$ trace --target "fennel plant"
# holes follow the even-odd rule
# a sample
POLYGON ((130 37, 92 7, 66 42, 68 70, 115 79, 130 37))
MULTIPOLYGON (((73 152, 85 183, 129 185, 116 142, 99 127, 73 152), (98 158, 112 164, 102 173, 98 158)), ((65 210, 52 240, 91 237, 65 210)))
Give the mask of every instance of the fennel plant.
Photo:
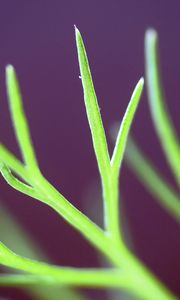
POLYGON ((13 252, 5 245, 1 241, 0 246, 0 264, 12 270, 13 274, 3 275, 0 276, 0 285, 7 286, 47 285, 52 286, 66 286, 121 289, 137 297, 137 299, 152 300, 172 300, 176 298, 143 264, 128 248, 124 241, 119 210, 119 181, 120 171, 130 128, 141 97, 144 83, 143 77, 140 79, 135 88, 121 123, 115 145, 112 157, 109 154, 104 128, 93 83, 85 47, 80 33, 75 26, 76 43, 81 76, 84 94, 84 100, 89 124, 91 132, 93 145, 101 180, 104 209, 104 227, 101 228, 93 222, 84 214, 75 207, 58 191, 48 182, 42 173, 38 164, 22 102, 20 89, 14 68, 10 64, 6 68, 6 80, 9 104, 11 116, 18 144, 22 153, 23 162, 17 159, 4 145, 0 144, 0 168, 2 175, 9 185, 15 189, 49 206, 68 222, 72 226, 81 233, 86 240, 93 246, 110 262, 112 267, 108 268, 95 269, 84 269, 56 266, 21 256, 13 252), (23 274, 18 272, 23 270, 23 274))

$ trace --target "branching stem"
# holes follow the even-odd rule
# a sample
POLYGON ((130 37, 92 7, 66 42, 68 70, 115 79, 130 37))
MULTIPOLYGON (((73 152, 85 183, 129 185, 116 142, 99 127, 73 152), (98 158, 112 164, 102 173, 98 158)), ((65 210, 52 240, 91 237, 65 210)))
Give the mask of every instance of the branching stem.
POLYGON ((24 163, 22 163, 2 145, 0 147, 0 163, 2 175, 11 186, 20 191, 48 205, 60 215, 71 225, 77 230, 98 250, 111 262, 115 269, 111 270, 85 270, 58 267, 25 258, 14 253, 1 243, 0 246, 0 263, 5 266, 26 272, 31 273, 31 276, 19 275, 19 277, 6 277, 7 283, 12 284, 15 282, 18 284, 32 284, 36 281, 54 284, 68 284, 81 286, 112 287, 122 288, 145 300, 174 300, 176 299, 159 281, 127 248, 124 242, 119 221, 119 175, 127 139, 130 128, 142 93, 144 81, 140 79, 133 93, 120 127, 113 154, 112 159, 110 160, 105 133, 95 92, 86 52, 80 32, 76 29, 76 38, 79 62, 83 86, 86 110, 92 136, 93 144, 101 178, 103 190, 103 197, 105 209, 104 217, 106 221, 105 224, 105 229, 102 229, 93 222, 84 214, 75 207, 44 178, 39 168, 30 135, 28 124, 23 107, 20 90, 16 75, 12 66, 8 66, 6 71, 7 75, 7 85, 11 115, 18 143, 23 157, 24 163), (26 184, 17 179, 13 174, 18 175, 26 184))

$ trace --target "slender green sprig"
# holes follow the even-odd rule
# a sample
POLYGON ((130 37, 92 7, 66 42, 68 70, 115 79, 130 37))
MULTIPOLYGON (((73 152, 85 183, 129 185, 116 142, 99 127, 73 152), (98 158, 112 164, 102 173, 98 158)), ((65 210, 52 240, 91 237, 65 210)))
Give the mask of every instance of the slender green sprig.
POLYGON ((92 137, 93 143, 102 183, 104 204, 104 215, 105 219, 104 221, 107 232, 114 237, 114 240, 119 240, 120 233, 119 230, 119 213, 118 202, 119 198, 118 189, 118 178, 126 142, 130 127, 141 96, 144 82, 142 78, 139 81, 134 91, 120 127, 118 136, 112 158, 110 161, 108 150, 107 143, 102 120, 95 92, 85 47, 79 30, 75 27, 77 48, 79 61, 80 70, 82 81, 86 110, 92 137))
POLYGON ((127 140, 127 138, 130 128, 132 122, 138 105, 139 103, 143 88, 144 84, 144 80, 145 79, 141 78, 138 83, 133 93, 130 101, 121 123, 117 137, 115 146, 111 161, 111 163, 113 170, 116 174, 119 174, 119 172, 122 162, 125 149, 127 140))
MULTIPOLYGON (((114 233, 115 237, 118 236, 119 226, 119 194, 118 181, 123 158, 127 139, 130 129, 134 116, 135 113, 139 103, 143 88, 144 82, 143 78, 141 78, 137 84, 131 98, 127 108, 120 126, 115 145, 111 160, 111 178, 112 186, 110 187, 111 195, 111 200, 108 202, 110 203, 109 208, 109 218, 111 222, 111 227, 114 233)), ((122 233, 121 231, 121 235, 122 237, 122 233)))
POLYGON ((93 142, 94 149, 101 178, 103 193, 103 197, 105 200, 104 207, 104 211, 105 219, 104 221, 106 229, 109 226, 107 202, 109 198, 109 192, 106 187, 109 186, 109 182, 108 178, 111 170, 110 161, 106 138, 102 120, 93 83, 88 60, 84 44, 79 30, 75 27, 77 49, 79 61, 80 70, 83 88, 84 94, 85 105, 93 142))
POLYGON ((6 82, 9 100, 9 106, 11 114, 12 121, 14 126, 15 132, 20 149, 25 163, 30 172, 39 172, 39 169, 36 157, 31 138, 29 129, 25 115, 23 106, 21 98, 21 94, 20 89, 16 75, 14 69, 11 65, 8 65, 6 69, 6 82), (17 117, 17 111, 19 111, 18 119, 17 117))
POLYGON ((60 275, 60 277, 55 279, 49 276, 31 275, 4 275, 0 276, 0 286, 16 287, 18 286, 23 287, 21 286, 47 285, 52 286, 61 285, 67 285, 85 287, 102 288, 107 287, 105 288, 110 288, 114 287, 115 288, 119 287, 127 289, 129 279, 127 275, 123 274, 119 271, 120 272, 114 271, 108 271, 104 272, 97 270, 92 271, 84 272, 79 272, 78 277, 76 273, 69 272, 67 271, 60 275))
POLYGON ((158 36, 155 30, 151 29, 146 32, 145 39, 145 59, 146 75, 147 83, 148 97, 151 113, 156 131, 157 133, 163 149, 167 160, 169 164, 174 175, 178 185, 180 186, 180 143, 177 136, 167 109, 165 101, 165 96, 162 87, 160 72, 159 64, 158 49, 158 36))
MULTIPOLYGON (((138 105, 143 85, 143 79, 141 79, 134 92, 121 126, 116 144, 113 160, 114 164, 110 162, 111 168, 107 175, 103 168, 99 168, 103 189, 103 196, 106 209, 105 211, 105 215, 107 222, 106 231, 114 243, 113 247, 119 249, 112 257, 119 257, 121 261, 119 266, 131 269, 134 277, 136 267, 141 274, 141 275, 146 277, 147 273, 147 270, 139 266, 139 262, 128 252, 121 237, 119 230, 119 219, 117 201, 119 197, 118 190, 118 177, 125 146, 123 146, 126 142, 129 131, 135 111, 138 105), (103 187, 103 182, 105 183, 103 187)), ((76 34, 76 39, 78 54, 80 68, 85 99, 85 103, 94 146, 97 161, 99 161, 97 148, 99 136, 96 136, 96 127, 91 124, 98 124, 100 113, 97 104, 97 98, 90 95, 94 95, 94 88, 92 82, 92 77, 90 73, 90 69, 83 41, 80 33, 77 28, 75 28, 76 34), (98 110, 92 114, 92 108, 98 110)), ((101 146, 105 146, 104 153, 107 149, 106 139, 105 141, 101 146)), ((158 282, 150 276, 153 284, 158 282)), ((102 130, 102 139, 104 135, 104 131, 102 130)), ((158 292, 160 299, 162 296, 158 292)), ((102 128, 102 120, 100 125, 102 128)), ((147 298, 147 294, 143 297, 147 298)), ((153 292, 154 295, 157 295, 153 292)))
POLYGON ((148 190, 155 198, 159 202, 162 207, 166 209, 169 214, 176 220, 180 223, 180 205, 179 196, 170 185, 163 177, 156 168, 151 161, 150 162, 147 158, 139 148, 133 139, 129 137, 126 150, 125 157, 128 165, 134 172, 141 182, 145 185, 148 190))
POLYGON ((24 165, 17 160, 8 150, 8 153, 3 145, 0 146, 0 157, 3 163, 3 174, 8 182, 16 189, 27 194, 29 193, 23 184, 19 180, 15 180, 10 172, 7 171, 7 168, 11 169, 32 186, 33 192, 38 196, 36 198, 50 206, 58 212, 62 216, 73 226, 84 234, 88 240, 96 241, 98 235, 98 239, 102 239, 102 248, 104 245, 103 232, 87 217, 78 210, 43 177, 36 162, 35 152, 33 151, 28 123, 24 113, 20 89, 15 71, 12 66, 8 66, 6 72, 7 80, 6 78, 9 98, 9 104, 11 108, 11 116, 14 124, 14 128, 21 151, 27 165, 24 165), (15 93, 13 98, 13 89, 15 89, 15 93), (31 167, 31 157, 33 163, 31 167), (32 172, 35 168, 36 172, 32 172), (25 140, 25 146, 23 143, 25 140))
MULTIPOLYGON (((101 177, 104 184, 103 189, 104 202, 107 201, 107 214, 110 218, 107 229, 103 230, 94 223, 86 216, 78 210, 44 178, 39 169, 32 147, 28 125, 22 106, 22 100, 19 92, 15 92, 15 97, 13 98, 13 89, 9 85, 16 88, 17 80, 13 66, 8 66, 7 75, 11 77, 11 80, 7 79, 9 89, 11 89, 11 97, 9 97, 10 104, 13 121, 16 134, 25 163, 25 165, 18 161, 9 151, 7 152, 4 147, 0 147, 0 159, 2 168, 2 172, 6 180, 19 191, 26 191, 22 183, 15 179, 10 171, 18 175, 32 188, 36 191, 39 200, 47 204, 60 214, 66 221, 83 234, 84 237, 96 248, 103 253, 116 268, 115 270, 83 270, 68 268, 57 267, 31 260, 15 254, 2 243, 0 245, 0 263, 8 267, 23 271, 40 276, 48 276, 53 282, 57 281, 62 284, 91 285, 93 280, 93 286, 98 284, 102 286, 118 284, 118 287, 127 289, 141 299, 152 300, 152 294, 154 299, 163 300, 171 300, 176 299, 159 281, 127 248, 122 239, 119 225, 118 212, 113 216, 117 207, 118 191, 118 172, 113 171, 118 169, 115 162, 116 169, 111 165, 108 155, 106 141, 101 119, 96 98, 93 93, 92 79, 85 49, 81 36, 76 28, 76 39, 81 73, 85 97, 85 102, 95 150, 100 171, 101 177), (97 140, 96 129, 100 136, 101 143, 99 145, 97 140), (101 161, 101 152, 105 160, 109 159, 109 163, 101 161), (30 148, 28 157, 23 153, 30 148), (23 139, 25 139, 25 148, 23 145, 23 139), (34 163, 31 164, 31 155, 34 163), (19 123, 18 119, 23 120, 19 123)), ((120 169, 124 147, 122 144, 126 142, 127 137, 134 113, 138 103, 142 88, 143 82, 141 81, 136 91, 129 104, 120 132, 116 149, 120 169), (117 150, 118 146, 122 150, 117 150)))
POLYGON ((106 138, 104 129, 101 116, 93 83, 87 56, 84 44, 79 30, 75 26, 76 42, 80 69, 83 88, 84 94, 85 105, 88 119, 92 135, 93 143, 94 148, 100 173, 103 178, 109 175, 110 169, 110 160, 109 155, 106 138))

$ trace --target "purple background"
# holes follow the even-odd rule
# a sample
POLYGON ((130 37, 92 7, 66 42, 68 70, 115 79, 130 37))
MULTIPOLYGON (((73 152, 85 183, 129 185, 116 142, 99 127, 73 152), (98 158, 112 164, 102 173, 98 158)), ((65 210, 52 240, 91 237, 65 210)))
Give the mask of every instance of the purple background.
MULTIPOLYGON (((44 174, 73 204, 96 220, 92 207, 102 209, 101 200, 95 196, 96 185, 99 185, 99 178, 84 107, 81 83, 78 77, 79 71, 74 36, 73 24, 77 25, 83 35, 87 50, 103 119, 107 134, 112 123, 121 120, 135 84, 144 73, 143 43, 145 30, 150 26, 158 30, 160 37, 161 58, 169 110, 173 115, 173 120, 180 134, 179 116, 180 110, 179 104, 180 92, 179 88, 180 68, 179 54, 180 50, 179 30, 180 26, 180 1, 148 1, 144 0, 108 1, 97 0, 85 1, 11 1, 7 0, 0 2, 0 95, 1 100, 0 119, 0 129, 1 139, 14 153, 19 154, 12 129, 8 111, 4 81, 4 69, 6 64, 12 63, 16 68, 22 89, 25 107, 30 125, 39 163, 44 174)), ((180 265, 179 258, 180 248, 179 227, 156 203, 128 169, 123 166, 121 181, 121 188, 124 198, 124 204, 137 253, 152 270, 175 292, 180 295, 180 287, 179 283, 180 265)), ((26 229, 37 240, 54 264, 77 266, 81 267, 98 266, 98 258, 94 249, 76 232, 48 207, 13 190, 1 179, 0 182, 2 199, 26 229)), ((173 183, 151 122, 145 92, 132 128, 140 144, 168 179, 173 183)), ((12 299, 27 299, 13 290, 1 289, 0 295, 12 299)), ((106 299, 102 292, 93 293, 93 299, 106 299)), ((112 145, 109 138, 109 144, 112 152, 112 145)))

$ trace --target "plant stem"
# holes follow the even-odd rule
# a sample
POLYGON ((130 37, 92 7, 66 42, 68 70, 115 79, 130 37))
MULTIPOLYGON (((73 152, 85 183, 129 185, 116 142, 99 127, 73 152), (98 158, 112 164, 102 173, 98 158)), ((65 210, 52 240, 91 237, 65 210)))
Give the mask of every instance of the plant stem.
POLYGON ((170 184, 163 177, 153 164, 143 153, 132 138, 129 138, 125 156, 127 164, 132 170, 143 184, 145 185, 148 190, 155 198, 164 209, 180 224, 180 197, 170 184))
MULTIPOLYGON (((73 268, 63 267, 65 268, 55 266, 25 258, 14 253, 2 244, 0 244, 1 253, 7 254, 2 258, 1 256, 1 263, 6 266, 13 268, 36 275, 38 277, 27 277, 27 283, 35 284, 35 282, 50 284, 83 286, 98 287, 116 287, 127 288, 129 284, 129 280, 128 275, 120 270, 108 269, 99 270, 97 269, 83 269, 73 268)), ((16 279, 20 284, 20 277, 6 277, 7 279, 10 278, 9 283, 13 283, 16 279)), ((25 278, 21 277, 23 284, 26 280, 25 278)), ((2 279, 3 281, 3 277, 0 277, 0 283, 2 279)))
MULTIPOLYGON (((111 162, 110 161, 106 138, 91 75, 85 48, 79 31, 76 28, 76 37, 80 67, 84 92, 86 109, 93 140, 93 143, 102 182, 106 217, 107 222, 105 231, 100 228, 76 208, 44 178, 39 169, 34 149, 32 144, 27 120, 24 113, 20 91, 15 72, 12 66, 7 67, 7 86, 8 90, 11 114, 17 139, 25 162, 25 166, 20 163, 17 159, 2 146, 0 146, 1 162, 3 162, 2 168, 2 172, 6 180, 14 187, 20 191, 30 195, 48 205, 61 215, 64 219, 76 229, 117 268, 114 270, 82 270, 78 269, 57 267, 31 260, 15 254, 2 244, 0 246, 0 263, 6 266, 30 273, 39 276, 39 281, 45 280, 47 282, 62 284, 67 284, 85 286, 113 287, 124 288, 141 299, 146 300, 174 300, 176 299, 159 281, 127 248, 124 242, 119 221, 119 174, 127 138, 133 118, 135 112, 139 102, 143 86, 143 79, 140 80, 133 94, 122 122, 111 162), (28 183, 30 187, 25 185, 14 177, 10 170, 12 170, 28 183)), ((27 282, 34 281, 35 277, 26 277, 27 282)), ((11 277, 9 282, 15 280, 21 279, 11 277)), ((24 279, 21 277, 23 283, 24 279)))
POLYGON ((121 239, 120 227, 119 220, 119 196, 117 188, 116 188, 118 184, 118 177, 116 176, 117 177, 112 176, 113 174, 111 169, 111 171, 109 174, 107 183, 104 187, 104 194, 106 198, 106 202, 108 215, 108 226, 106 230, 106 232, 112 239, 115 242, 119 243, 121 239))
POLYGON ((166 105, 164 92, 162 86, 159 63, 158 48, 158 36, 155 30, 151 29, 146 32, 145 39, 145 63, 147 82, 148 99, 149 101, 150 109, 153 120, 154 125, 166 157, 168 163, 176 180, 178 185, 180 186, 180 143, 176 131, 174 127, 166 105))
MULTIPOLYGON (((115 266, 122 269, 127 274, 129 279, 126 288, 132 293, 144 300, 152 300, 152 294, 154 300, 172 300, 176 299, 143 265, 126 247, 119 231, 119 225, 117 221, 113 224, 113 215, 118 213, 118 200, 119 196, 118 187, 118 178, 114 176, 113 171, 109 177, 109 184, 106 185, 107 191, 106 195, 110 198, 108 202, 114 204, 107 209, 112 209, 111 221, 112 221, 111 225, 112 232, 105 232, 101 229, 88 218, 73 206, 41 175, 36 174, 30 181, 39 193, 42 203, 44 197, 44 202, 50 206, 62 216, 74 227, 84 235, 87 240, 106 256, 111 263, 115 266)), ((28 260, 24 261, 25 265, 16 264, 16 258, 14 267, 20 269, 25 267, 26 271, 31 272, 31 267, 28 260)), ((37 274, 41 273, 41 263, 35 262, 34 267, 37 271, 37 274)), ((13 267, 12 259, 5 262, 5 265, 9 264, 10 267, 13 267)), ((50 271, 47 275, 54 277, 54 273, 50 271)), ((115 286, 113 282, 111 286, 115 286)), ((116 217, 114 220, 119 220, 116 217)), ((61 268, 59 270, 60 273, 61 268)))
MULTIPOLYGON (((173 300, 176 298, 169 292, 163 286, 143 265, 126 247, 122 239, 119 239, 119 235, 109 235, 109 232, 105 232, 79 211, 74 214, 74 207, 69 202, 65 202, 62 207, 62 195, 48 182, 42 176, 34 176, 34 185, 41 195, 47 201, 50 206, 65 218, 68 216, 68 222, 83 234, 89 242, 105 255, 111 263, 119 269, 120 268, 128 277, 128 284, 124 288, 128 289, 131 293, 135 294, 145 300, 152 300, 152 294, 154 300, 173 300), (66 213, 63 212, 65 208, 66 213), (141 286, 143 281, 143 287, 141 286)), ((31 262, 30 260, 14 255, 5 247, 5 259, 1 254, 1 263, 7 266, 30 272, 39 275, 43 275, 45 274, 53 278, 57 276, 63 275, 63 278, 68 278, 68 272, 62 273, 60 268, 54 271, 54 267, 36 262, 31 262), (13 255, 8 256, 9 252, 13 255), (37 273, 34 273, 35 269, 37 273)), ((116 196, 118 200, 118 180, 112 180, 109 185, 108 195, 112 200, 116 196)), ((116 273, 116 280, 112 279, 112 284, 108 284, 113 286, 117 285, 117 278, 119 273, 116 273)), ((73 282, 76 284, 83 285, 83 275, 82 277, 82 282, 73 282)), ((122 288, 122 284, 118 286, 122 288)), ((73 276, 78 274, 74 273, 73 276)), ((58 280, 64 280, 59 278, 58 280)), ((111 279, 107 279, 108 282, 111 279)))
POLYGON ((9 107, 11 114, 12 121, 19 146, 25 163, 30 172, 31 171, 33 175, 36 171, 38 174, 39 170, 38 163, 36 157, 35 151, 33 146, 30 134, 30 132, 28 124, 24 110, 21 94, 20 88, 15 71, 12 65, 8 65, 6 68, 6 83, 8 95, 9 105, 9 107))
POLYGON ((118 221, 117 223, 118 218, 114 217, 119 213, 118 203, 119 198, 118 177, 111 173, 111 179, 110 183, 108 187, 107 195, 110 197, 108 203, 112 203, 113 200, 113 206, 109 206, 109 212, 111 223, 111 230, 110 235, 108 231, 108 235, 109 243, 111 246, 110 252, 108 249, 104 249, 103 253, 109 260, 113 265, 122 269, 127 272, 130 278, 130 287, 129 291, 142 299, 147 300, 174 300, 176 299, 150 271, 144 266, 142 262, 131 253, 126 246, 123 239, 122 234, 120 231, 118 221))
MULTIPOLYGON (((178 300, 147 268, 143 265, 141 261, 137 258, 125 247, 122 248, 122 244, 118 250, 117 246, 112 243, 111 256, 109 255, 109 259, 115 266, 123 268, 121 269, 126 271, 130 278, 129 292, 137 296, 141 299, 146 300, 178 300)), ((106 257, 108 254, 106 252, 106 257)))
MULTIPOLYGON (((176 298, 145 268, 140 261, 133 256, 127 249, 122 247, 118 249, 117 244, 114 244, 110 238, 105 236, 104 239, 107 239, 111 245, 110 252, 106 247, 102 253, 118 268, 114 270, 84 270, 58 267, 35 261, 25 258, 15 254, 4 246, 1 244, 1 264, 13 268, 31 273, 40 276, 36 278, 40 283, 69 285, 99 287, 114 287, 126 290, 144 300, 175 300, 176 298), (5 257, 2 257, 2 253, 4 253, 5 257)), ((29 277, 29 280, 27 277, 27 283, 31 284, 35 283, 35 277, 29 277)), ((22 278, 22 284, 26 280, 22 278)), ((12 281, 16 279, 12 277, 12 281)), ((17 278, 20 284, 20 279, 17 278)))
MULTIPOLYGON (((130 292, 137 295, 145 300, 152 300, 152 294, 154 299, 163 300, 175 300, 174 296, 168 291, 162 285, 143 265, 133 254, 131 254, 124 244, 123 240, 118 239, 118 235, 110 235, 102 230, 77 210, 77 216, 74 215, 74 206, 71 212, 71 205, 68 201, 65 206, 68 211, 68 223, 72 219, 72 224, 78 231, 80 227, 82 233, 90 243, 94 245, 97 249, 103 253, 114 266, 121 268, 128 277, 129 278, 127 286, 124 288, 128 288, 130 292), (143 287, 139 288, 142 284, 143 281, 143 287)), ((0 263, 16 268, 21 269, 25 271, 34 273, 34 269, 36 269, 36 274, 41 275, 46 274, 53 277, 62 276, 61 269, 56 268, 55 272, 53 267, 37 262, 32 263, 30 260, 15 256, 14 265, 12 259, 4 261, 2 259, 0 263)), ((47 201, 48 198, 50 206, 63 216, 67 215, 61 210, 66 209, 61 207, 62 196, 60 193, 41 176, 41 177, 34 179, 34 184, 39 191, 42 193, 47 201)), ((118 199, 118 180, 112 181, 108 191, 110 198, 114 200, 115 192, 118 199)), ((70 276, 65 272, 63 278, 70 276)), ((111 285, 109 282, 109 285, 114 286, 114 278, 111 285)), ((81 283, 79 280, 79 285, 83 284, 83 279, 81 283)), ((78 284, 77 280, 74 284, 78 284)), ((58 280, 63 280, 58 277, 58 280)), ((111 279, 107 279, 108 282, 111 279)), ((116 284, 117 286, 117 279, 116 284)))

